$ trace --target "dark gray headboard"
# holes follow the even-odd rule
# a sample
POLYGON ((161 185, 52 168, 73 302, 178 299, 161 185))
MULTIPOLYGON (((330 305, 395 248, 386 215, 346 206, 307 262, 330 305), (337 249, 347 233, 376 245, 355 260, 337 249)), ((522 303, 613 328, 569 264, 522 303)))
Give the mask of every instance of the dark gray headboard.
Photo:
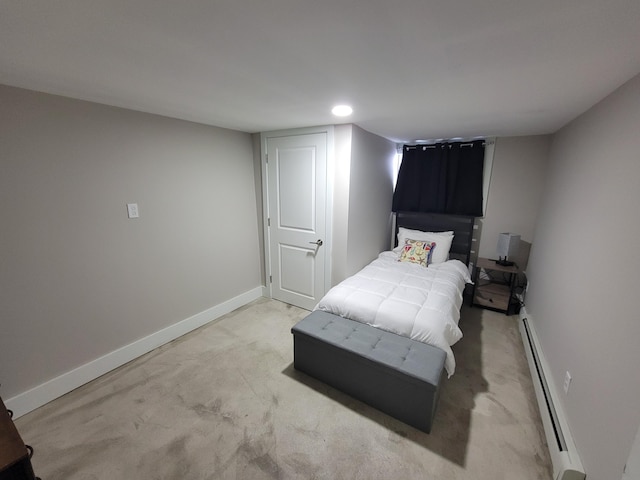
POLYGON ((397 238, 398 228, 402 227, 410 229, 435 232, 442 231, 454 231, 454 237, 450 253, 450 257, 462 260, 467 266, 470 261, 473 232, 475 217, 471 216, 451 215, 430 213, 408 212, 396 212, 395 242, 397 245, 397 238))

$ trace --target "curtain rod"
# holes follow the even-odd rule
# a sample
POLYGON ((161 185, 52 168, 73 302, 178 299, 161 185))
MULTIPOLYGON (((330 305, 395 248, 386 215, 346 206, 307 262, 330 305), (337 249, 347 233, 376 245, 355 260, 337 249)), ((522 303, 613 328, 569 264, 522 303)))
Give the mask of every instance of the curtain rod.
POLYGON ((459 140, 442 139, 438 140, 427 140, 423 142, 416 144, 409 145, 407 144, 396 144, 398 152, 402 152, 403 148, 407 148, 414 149, 419 147, 434 148, 439 144, 446 144, 457 143, 461 142, 461 146, 469 146, 473 144, 473 142, 483 140, 483 146, 490 146, 495 144, 495 139, 491 137, 489 138, 482 138, 459 140), (426 142, 433 142, 431 143, 424 143, 426 142))
MULTIPOLYGON (((420 148, 424 149, 443 148, 447 146, 451 148, 452 144, 447 142, 443 143, 418 145, 404 145, 404 148, 408 150, 420 148)), ((474 143, 460 143, 460 147, 474 146, 474 143)), ((487 142, 482 141, 482 146, 486 146, 487 142)), ((458 142, 453 142, 456 143, 458 142)))

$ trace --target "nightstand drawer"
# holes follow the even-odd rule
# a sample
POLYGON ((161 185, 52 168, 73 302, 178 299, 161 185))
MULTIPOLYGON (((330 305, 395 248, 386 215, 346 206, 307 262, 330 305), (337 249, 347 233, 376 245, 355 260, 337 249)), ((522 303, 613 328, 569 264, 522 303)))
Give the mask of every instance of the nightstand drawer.
POLYGON ((484 285, 478 285, 475 290, 474 300, 474 304, 500 310, 506 311, 509 307, 510 295, 510 289, 508 285, 491 283, 484 285))

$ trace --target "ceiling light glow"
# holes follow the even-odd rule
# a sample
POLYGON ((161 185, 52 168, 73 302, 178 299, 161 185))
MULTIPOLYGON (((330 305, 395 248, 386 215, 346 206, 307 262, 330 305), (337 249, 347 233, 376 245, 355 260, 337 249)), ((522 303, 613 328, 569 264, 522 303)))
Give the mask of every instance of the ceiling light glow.
POLYGON ((333 107, 332 111, 333 115, 343 117, 351 115, 353 111, 352 107, 348 105, 338 105, 334 107, 333 107))

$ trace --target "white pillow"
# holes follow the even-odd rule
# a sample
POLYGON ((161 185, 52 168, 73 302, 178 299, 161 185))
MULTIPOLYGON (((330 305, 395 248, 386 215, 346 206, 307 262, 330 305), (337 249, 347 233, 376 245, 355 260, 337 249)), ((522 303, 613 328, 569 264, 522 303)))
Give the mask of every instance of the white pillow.
POLYGON ((399 227, 397 236, 398 246, 393 251, 397 253, 401 252, 406 240, 407 239, 431 242, 436 244, 432 251, 430 263, 435 264, 442 263, 448 260, 451 246, 454 235, 454 231, 438 232, 426 232, 399 227))

